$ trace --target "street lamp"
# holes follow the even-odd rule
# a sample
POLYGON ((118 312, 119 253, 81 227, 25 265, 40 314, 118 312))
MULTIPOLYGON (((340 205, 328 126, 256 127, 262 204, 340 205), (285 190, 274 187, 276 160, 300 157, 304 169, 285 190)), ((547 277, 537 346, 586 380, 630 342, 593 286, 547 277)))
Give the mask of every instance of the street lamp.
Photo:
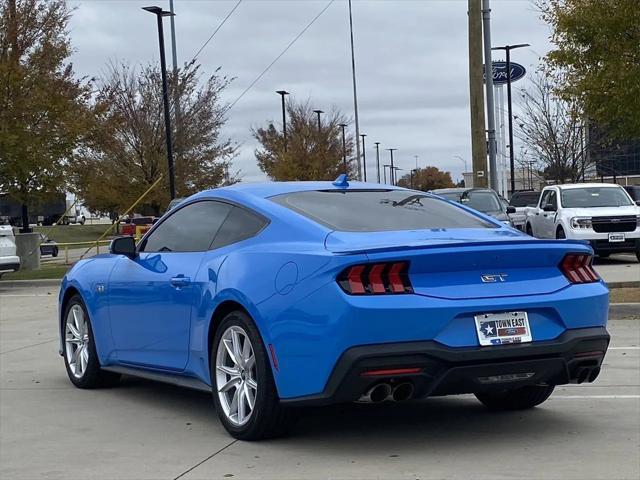
POLYGON ((314 114, 315 112, 317 115, 318 132, 320 133, 321 131, 321 119, 320 117, 323 112, 324 114, 324 111, 317 109, 319 110, 314 110, 314 114))
POLYGON ((465 173, 468 171, 467 168, 467 163, 466 159, 465 159, 458 155, 454 155, 453 157, 460 160, 464 163, 465 173))
POLYGON ((391 149, 387 149, 390 153, 390 180, 392 185, 395 185, 395 176, 394 161, 393 152, 397 150, 397 148, 389 148, 391 149))
POLYGON ((418 172, 418 168, 417 168, 410 170, 410 188, 413 189, 413 179, 414 173, 416 173, 418 172))
POLYGON ((367 180, 366 169, 366 161, 365 140, 366 134, 361 134, 362 142, 362 154, 363 164, 364 182, 368 181, 367 180))
POLYGON ((287 150, 287 139, 286 123, 286 119, 285 96, 290 94, 290 93, 284 90, 280 90, 275 92, 281 96, 282 113, 283 131, 284 147, 285 153, 287 150))
POLYGON ((343 164, 344 172, 346 175, 347 171, 346 148, 346 141, 345 130, 347 126, 347 124, 339 124, 342 130, 342 134, 343 154, 343 164))
POLYGON ((379 148, 380 142, 375 142, 376 150, 376 156, 377 176, 377 183, 381 184, 380 183, 381 178, 380 175, 380 163, 379 148))
POLYGON ((405 170, 399 167, 391 167, 391 170, 393 170, 393 177, 394 181, 393 185, 397 185, 397 179, 396 172, 400 170, 400 171, 405 170))
POLYGON ((517 44, 515 45, 507 45, 500 47, 493 47, 492 50, 504 50, 506 55, 507 85, 508 120, 509 145, 510 157, 510 171, 511 194, 515 191, 515 176, 514 155, 513 136, 512 113, 512 103, 511 80, 510 50, 531 46, 528 44, 517 44))
POLYGON ((392 166, 389 164, 384 164, 383 167, 384 180, 384 184, 387 184, 387 177, 386 172, 387 168, 389 168, 392 166))
POLYGON ((167 149, 168 170, 169 182, 170 196, 172 200, 176 198, 175 178, 173 154, 173 148, 171 131, 170 112, 168 93, 168 88, 166 70, 166 63, 164 41, 163 25, 162 18, 168 16, 173 16, 171 12, 162 10, 159 6, 149 6, 142 9, 156 15, 157 19, 160 55, 162 82, 164 110, 166 143, 167 149))

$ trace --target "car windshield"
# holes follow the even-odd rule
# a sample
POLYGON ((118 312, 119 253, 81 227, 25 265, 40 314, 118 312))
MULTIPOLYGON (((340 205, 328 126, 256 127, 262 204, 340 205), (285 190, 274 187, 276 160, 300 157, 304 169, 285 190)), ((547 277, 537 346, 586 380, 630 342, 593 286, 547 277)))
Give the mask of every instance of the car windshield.
POLYGON ((495 194, 491 192, 479 191, 472 191, 467 193, 460 198, 461 203, 469 207, 482 212, 497 212, 502 210, 499 200, 495 194))
POLYGON ((359 232, 454 228, 497 228, 495 225, 438 198, 420 192, 401 190, 352 190, 346 191, 329 190, 319 191, 296 192, 271 197, 271 200, 333 230, 359 232))
POLYGON ((579 188, 563 189, 561 193, 562 206, 567 208, 613 207, 626 206, 633 205, 628 196, 621 187, 586 187, 584 188, 579 188))
POLYGON ((524 192, 520 193, 517 193, 513 195, 510 201, 510 206, 516 207, 532 207, 537 205, 540 196, 540 192, 524 192))

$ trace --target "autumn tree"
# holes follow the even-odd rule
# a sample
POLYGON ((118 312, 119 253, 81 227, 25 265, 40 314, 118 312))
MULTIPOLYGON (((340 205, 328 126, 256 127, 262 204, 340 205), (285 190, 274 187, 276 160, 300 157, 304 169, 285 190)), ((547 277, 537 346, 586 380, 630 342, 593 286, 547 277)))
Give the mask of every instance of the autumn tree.
POLYGON ((544 171, 546 177, 559 183, 567 181, 577 182, 590 166, 586 153, 588 136, 584 132, 583 114, 577 101, 564 99, 556 93, 554 79, 541 72, 537 72, 532 78, 527 88, 522 90, 520 106, 522 113, 517 119, 516 135, 527 147, 532 157, 537 160, 535 167, 544 171))
POLYGON ((437 167, 432 166, 428 166, 423 168, 414 169, 409 173, 402 176, 397 182, 398 186, 406 188, 411 188, 415 190, 427 191, 440 188, 448 188, 454 186, 450 173, 439 170, 437 167))
MULTIPOLYGON (((279 181, 298 180, 332 180, 345 171, 343 157, 342 124, 348 124, 346 117, 336 110, 324 115, 319 126, 317 116, 308 102, 304 103, 288 102, 286 109, 288 116, 286 146, 281 126, 277 126, 271 121, 265 128, 252 128, 252 133, 261 145, 255 152, 259 168, 273 180, 279 181)), ((354 141, 352 135, 346 132, 346 146, 347 170, 351 178, 356 178, 357 166, 353 157, 354 141)))
POLYGON ((87 106, 90 94, 88 82, 75 78, 69 58, 71 51, 67 30, 70 13, 64 0, 0 0, 0 190, 22 204, 22 231, 29 231, 28 206, 45 200, 56 192, 64 192, 65 172, 90 123, 87 106))
POLYGON ((547 55, 547 61, 550 68, 562 78, 557 88, 564 99, 577 102, 588 118, 606 129, 612 137, 617 139, 640 138, 640 3, 636 0, 540 0, 538 4, 542 11, 542 16, 553 28, 551 39, 556 48, 547 55))
MULTIPOLYGON (((135 68, 125 63, 109 65, 107 75, 98 81, 99 90, 94 103, 100 128, 95 131, 90 141, 79 153, 79 158, 73 169, 77 193, 90 210, 122 213, 162 176, 161 183, 142 200, 157 215, 166 207, 169 201, 167 161, 161 73, 158 65, 148 65, 135 68)), ((225 122, 225 108, 219 97, 231 81, 217 72, 202 81, 198 66, 192 63, 179 70, 177 77, 171 76, 170 89, 180 101, 180 117, 179 134, 176 134, 175 112, 172 105, 171 111, 173 135, 176 154, 175 163, 176 191, 179 198, 199 191, 235 181, 227 172, 238 147, 229 140, 221 138, 220 132, 225 122)))

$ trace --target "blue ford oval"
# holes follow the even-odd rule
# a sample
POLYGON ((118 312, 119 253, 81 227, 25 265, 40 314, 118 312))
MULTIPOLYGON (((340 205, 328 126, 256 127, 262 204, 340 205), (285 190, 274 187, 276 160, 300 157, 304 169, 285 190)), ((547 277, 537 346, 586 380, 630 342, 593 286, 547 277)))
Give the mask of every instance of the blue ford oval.
POLYGON ((78 262, 64 277, 60 293, 60 349, 70 381, 80 389, 115 384, 123 373, 212 392, 216 410, 225 428, 238 439, 258 439, 285 434, 303 406, 348 402, 405 401, 429 396, 472 393, 491 410, 531 408, 547 400, 556 385, 595 381, 610 340, 607 332, 608 290, 591 266, 593 250, 582 242, 534 239, 479 212, 430 194, 384 185, 342 181, 242 184, 205 191, 184 200, 158 221, 136 246, 130 236, 113 240, 109 253, 78 262))

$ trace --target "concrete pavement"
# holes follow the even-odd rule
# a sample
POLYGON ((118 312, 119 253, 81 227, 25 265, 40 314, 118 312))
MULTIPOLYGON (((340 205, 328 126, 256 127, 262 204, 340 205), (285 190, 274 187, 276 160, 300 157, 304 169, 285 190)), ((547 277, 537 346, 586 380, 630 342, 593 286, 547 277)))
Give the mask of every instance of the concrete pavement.
POLYGON ((66 478, 125 479, 165 479, 256 478, 279 479, 351 478, 420 479, 442 478, 613 479, 637 479, 640 475, 640 320, 611 320, 610 329, 613 339, 601 377, 592 385, 560 387, 549 401, 533 411, 490 414, 471 395, 380 406, 352 405, 308 410, 290 438, 254 443, 234 441, 219 424, 209 395, 127 377, 119 387, 90 391, 77 390, 68 381, 61 358, 57 355, 56 322, 57 287, 3 287, 0 282, 0 479, 66 478))

